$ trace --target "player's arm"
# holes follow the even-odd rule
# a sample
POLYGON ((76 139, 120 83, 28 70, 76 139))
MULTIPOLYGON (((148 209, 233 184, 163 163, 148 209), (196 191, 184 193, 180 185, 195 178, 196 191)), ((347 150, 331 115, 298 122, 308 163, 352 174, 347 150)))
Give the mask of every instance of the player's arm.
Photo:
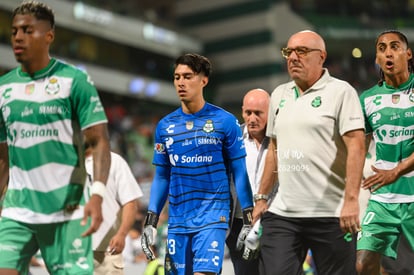
POLYGON ((244 242, 252 227, 253 198, 246 167, 246 162, 244 157, 241 158, 230 160, 230 165, 233 175, 233 177, 237 194, 242 209, 243 215, 243 226, 238 236, 236 246, 236 250, 241 250, 244 246, 244 242))
POLYGON ((1 144, 0 142, 0 212, 1 214, 2 203, 8 183, 9 175, 9 166, 8 151, 8 147, 6 142, 2 142, 1 144))
POLYGON ((122 253, 125 246, 125 239, 130 230, 134 223, 137 210, 137 200, 135 199, 125 203, 122 207, 122 211, 121 224, 119 229, 110 241, 108 249, 110 254, 117 254, 122 253))
POLYGON ((365 146, 366 152, 368 152, 369 148, 370 145, 373 137, 373 134, 371 133, 367 134, 365 136, 365 146))
POLYGON ((167 199, 169 191, 170 167, 166 166, 156 166, 155 170, 155 174, 152 182, 148 210, 159 215, 163 208, 167 199))
POLYGON ((242 209, 247 209, 253 207, 253 199, 252 192, 247 173, 246 163, 245 158, 240 158, 236 159, 230 160, 230 164, 233 174, 234 181, 238 198, 242 209))
POLYGON ((155 245, 156 229, 158 222, 159 216, 166 201, 168 196, 169 190, 170 168, 169 166, 156 166, 155 171, 155 175, 152 183, 150 195, 150 199, 149 203, 148 210, 144 223, 144 230, 141 239, 141 245, 144 253, 149 260, 155 260, 155 253, 153 250, 153 246, 155 245))
POLYGON ((346 179, 344 199, 344 204, 340 216, 340 225, 343 231, 356 233, 360 229, 359 216, 359 195, 366 152, 365 145, 365 133, 363 129, 359 129, 357 130, 349 131, 342 136, 347 149, 346 172, 346 179))
POLYGON ((267 201, 268 201, 268 197, 272 191, 274 187, 274 185, 277 181, 277 167, 276 144, 276 139, 272 138, 271 139, 268 147, 268 151, 266 155, 264 168, 263 172, 258 191, 256 195, 255 205, 253 213, 253 221, 256 222, 263 214, 267 210, 268 206, 267 201))
POLYGON ((362 186, 364 189, 368 189, 373 192, 385 185, 391 184, 397 180, 402 176, 410 172, 414 171, 414 152, 409 157, 399 162, 397 166, 390 170, 385 170, 379 169, 373 166, 371 168, 374 174, 366 178, 363 182, 362 186))
POLYGON ((105 186, 109 173, 111 161, 109 137, 106 123, 101 123, 88 128, 83 131, 85 142, 88 143, 92 150, 93 162, 93 177, 94 181, 91 190, 91 197, 85 207, 85 213, 82 221, 82 225, 86 224, 87 219, 89 216, 92 218, 91 225, 81 236, 87 236, 97 231, 103 220, 101 206, 105 190, 105 186))
POLYGON ((111 161, 110 148, 109 137, 106 123, 102 123, 88 128, 84 130, 85 143, 87 143, 91 146, 93 159, 93 169, 94 173, 93 178, 95 181, 99 181, 105 184, 107 180, 109 172, 111 161))

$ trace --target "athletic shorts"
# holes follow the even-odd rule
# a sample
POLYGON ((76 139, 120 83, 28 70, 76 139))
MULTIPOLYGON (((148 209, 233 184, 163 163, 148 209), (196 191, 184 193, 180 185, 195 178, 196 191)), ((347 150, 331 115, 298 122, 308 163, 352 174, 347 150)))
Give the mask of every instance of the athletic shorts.
POLYGON ((165 274, 184 275, 192 275, 196 272, 209 272, 218 274, 221 271, 224 254, 226 231, 225 229, 205 229, 198 232, 185 234, 180 234, 168 233, 167 244, 167 252, 165 262, 165 274))
POLYGON ((29 263, 32 257, 40 249, 42 256, 50 274, 57 275, 69 274, 84 275, 89 275, 93 274, 93 258, 91 242, 91 237, 81 237, 81 235, 90 225, 80 226, 81 219, 61 223, 47 224, 28 224, 16 221, 6 218, 2 218, 0 222, 0 268, 15 269, 19 271, 19 274, 27 274, 29 263))
POLYGON ((374 251, 394 259, 397 257, 397 250, 400 238, 400 234, 404 234, 411 246, 414 250, 414 203, 383 203, 370 200, 366 209, 364 217, 361 224, 362 230, 358 235, 357 250, 365 250, 374 251))

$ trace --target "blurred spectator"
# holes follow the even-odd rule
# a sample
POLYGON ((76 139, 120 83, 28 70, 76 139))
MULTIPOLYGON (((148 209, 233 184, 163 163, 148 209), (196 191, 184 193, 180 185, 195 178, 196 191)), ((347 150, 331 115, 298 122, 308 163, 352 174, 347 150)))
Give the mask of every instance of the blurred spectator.
MULTIPOLYGON (((131 227, 134 222, 138 204, 138 198, 144 196, 126 161, 118 154, 111 152, 111 162, 109 174, 105 190, 106 192, 102 204, 102 211, 104 220, 98 230, 93 234, 92 239, 94 259, 94 274, 123 274, 124 264, 122 255, 125 245, 125 240, 131 227)), ((91 184, 88 188, 92 188, 94 164, 91 147, 88 143, 85 143, 85 167, 91 184)))
POLYGON ((131 264, 137 263, 144 262, 146 261, 146 257, 144 253, 142 251, 140 243, 141 243, 142 225, 142 220, 136 220, 136 221, 133 226, 130 230, 129 233, 126 238, 125 245, 123 252, 123 254, 124 260, 126 265, 131 264))

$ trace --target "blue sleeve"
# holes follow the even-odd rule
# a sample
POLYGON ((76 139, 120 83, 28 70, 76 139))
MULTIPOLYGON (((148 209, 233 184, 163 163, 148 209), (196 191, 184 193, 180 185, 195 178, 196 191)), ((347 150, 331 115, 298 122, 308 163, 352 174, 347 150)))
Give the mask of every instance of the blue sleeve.
POLYGON ((234 181, 238 198, 240 202, 241 206, 243 210, 250 207, 253 207, 253 197, 251 187, 248 176, 246 166, 245 158, 239 158, 230 161, 230 165, 232 170, 234 181))
POLYGON ((153 212, 159 215, 161 212, 164 206, 168 196, 169 188, 170 168, 166 166, 156 166, 155 173, 151 188, 149 205, 148 210, 153 212))
POLYGON ((226 141, 224 145, 225 154, 228 159, 238 159, 242 157, 246 156, 245 148, 241 128, 237 119, 233 116, 228 116, 223 124, 227 126, 225 127, 226 135, 226 141))

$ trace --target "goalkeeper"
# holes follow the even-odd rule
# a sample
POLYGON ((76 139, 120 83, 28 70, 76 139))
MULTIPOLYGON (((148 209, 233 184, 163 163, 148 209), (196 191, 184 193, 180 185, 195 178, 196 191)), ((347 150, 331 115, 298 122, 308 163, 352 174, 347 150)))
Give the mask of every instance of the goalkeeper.
POLYGON ((205 101, 203 95, 203 88, 208 84, 211 67, 210 60, 197 54, 184 54, 177 59, 174 68, 174 85, 181 102, 181 107, 160 120, 156 128, 153 164, 156 166, 155 174, 151 190, 148 212, 142 237, 142 248, 148 259, 154 259, 154 254, 151 248, 154 242, 158 217, 168 197, 169 209, 167 248, 165 263, 165 274, 220 274, 224 255, 226 232, 228 228, 230 216, 230 174, 233 174, 236 189, 243 211, 244 225, 240 234, 243 241, 251 227, 253 200, 247 173, 245 159, 246 154, 241 131, 236 118, 228 112, 205 101))

